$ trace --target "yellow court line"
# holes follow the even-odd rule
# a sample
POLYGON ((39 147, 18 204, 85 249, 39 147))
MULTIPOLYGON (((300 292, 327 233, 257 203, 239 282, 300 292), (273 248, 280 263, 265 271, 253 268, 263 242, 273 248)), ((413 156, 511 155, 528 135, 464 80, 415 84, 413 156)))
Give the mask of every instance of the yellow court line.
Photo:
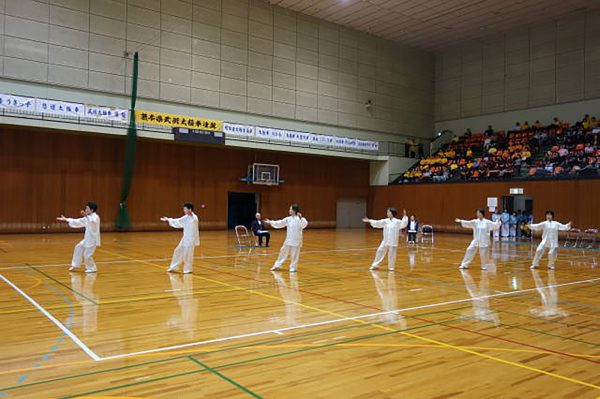
MULTIPOLYGON (((431 344, 406 344, 354 343, 341 343, 332 345, 332 347, 343 347, 358 348, 365 347, 384 348, 388 347, 409 348, 422 348, 443 349, 443 346, 431 344)), ((12 374, 31 371, 34 370, 51 369, 58 367, 92 363, 97 364, 92 360, 77 361, 51 364, 41 366, 0 371, 0 375, 12 374)), ((267 344, 265 345, 256 345, 234 348, 236 350, 271 349, 287 349, 300 348, 319 347, 324 344, 267 344)), ((135 355, 130 357, 154 357, 166 355, 184 355, 192 353, 205 353, 210 354, 211 352, 221 350, 221 348, 205 348, 203 349, 191 349, 176 351, 169 351, 135 355)), ((461 348, 472 349, 495 351, 523 353, 546 354, 556 356, 561 356, 554 352, 550 352, 538 350, 530 350, 492 347, 468 346, 456 346, 461 348)), ((565 353, 574 356, 588 358, 600 358, 600 355, 577 354, 573 353, 565 353)))
POLYGON ((120 299, 101 301, 98 303, 99 305, 106 304, 126 303, 130 302, 141 301, 152 299, 176 298, 180 296, 185 296, 195 294, 204 294, 219 293, 228 292, 239 291, 239 289, 235 289, 229 288, 230 289, 212 290, 205 290, 191 291, 188 293, 182 293, 182 295, 178 295, 173 292, 166 294, 156 295, 152 295, 120 299))
MULTIPOLYGON (((410 333, 401 331, 377 324, 372 324, 359 319, 352 319, 352 321, 362 324, 370 324, 374 327, 393 332, 397 332, 408 337, 435 344, 480 357, 516 367, 543 374, 559 379, 565 380, 573 383, 593 388, 600 390, 600 386, 588 383, 578 380, 519 363, 506 360, 493 356, 481 353, 468 349, 463 348, 444 342, 420 336, 410 333)), ((227 283, 216 280, 191 274, 194 277, 223 285, 237 288, 268 298, 288 303, 295 304, 302 307, 338 317, 343 318, 348 318, 346 316, 322 309, 283 299, 283 298, 263 293, 258 291, 250 290, 227 283)), ((162 266, 145 261, 139 261, 162 269, 162 266)), ((103 250, 109 253, 110 251, 103 250)))
MULTIPOLYGON (((175 298, 178 296, 171 293, 170 294, 152 295, 128 298, 126 299, 119 299, 99 301, 97 305, 125 303, 151 299, 160 299, 175 298)), ((207 294, 228 292, 239 291, 239 289, 233 289, 212 290, 205 290, 191 291, 190 294, 207 294)), ((9 314, 27 313, 28 312, 36 311, 35 306, 30 308, 9 310, 0 311, 0 315, 9 314)), ((48 310, 57 310, 70 308, 73 305, 57 305, 55 306, 49 306, 44 308, 48 310)))

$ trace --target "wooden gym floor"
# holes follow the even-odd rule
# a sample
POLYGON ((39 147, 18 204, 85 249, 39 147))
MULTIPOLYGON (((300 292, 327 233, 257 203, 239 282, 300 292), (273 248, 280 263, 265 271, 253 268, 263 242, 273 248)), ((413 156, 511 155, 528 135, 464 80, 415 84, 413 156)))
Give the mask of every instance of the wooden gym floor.
POLYGON ((600 283, 599 251, 560 249, 556 272, 545 270, 546 258, 539 271, 530 271, 531 246, 505 243, 495 244, 493 265, 486 273, 479 270, 478 256, 467 273, 456 269, 470 238, 466 235, 437 235, 435 245, 401 246, 395 273, 367 271, 381 237, 381 230, 307 230, 298 274, 269 272, 283 238, 282 232, 274 232, 270 249, 242 250, 235 248, 232 232, 201 232, 201 246, 196 250, 195 275, 170 275, 165 272, 171 253, 180 238, 179 232, 106 234, 95 256, 99 269, 98 275, 67 272, 72 249, 82 234, 0 236, 0 398, 78 398, 82 397, 205 398, 593 398, 600 397, 600 283))

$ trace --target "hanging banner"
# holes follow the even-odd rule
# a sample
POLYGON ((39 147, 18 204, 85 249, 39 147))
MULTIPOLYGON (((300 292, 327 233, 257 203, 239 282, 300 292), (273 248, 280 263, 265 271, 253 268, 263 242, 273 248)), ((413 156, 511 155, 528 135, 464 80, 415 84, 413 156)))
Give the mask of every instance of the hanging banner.
POLYGON ((105 120, 110 120, 125 123, 129 122, 129 110, 119 108, 87 104, 85 107, 85 116, 89 118, 105 120))
POLYGON ((36 99, 29 97, 18 96, 7 94, 0 94, 0 108, 15 110, 19 110, 26 111, 35 112, 35 105, 36 99))
POLYGON ((74 103, 62 101, 45 99, 36 99, 36 112, 55 115, 59 116, 76 117, 85 117, 85 106, 80 103, 74 103))
POLYGON ((140 123, 151 124, 170 127, 185 127, 213 131, 222 131, 222 121, 176 115, 158 112, 142 111, 135 111, 135 122, 140 123))
POLYGON ((229 135, 237 136, 250 137, 254 136, 254 132, 255 130, 254 126, 235 124, 224 122, 223 125, 223 132, 229 135))

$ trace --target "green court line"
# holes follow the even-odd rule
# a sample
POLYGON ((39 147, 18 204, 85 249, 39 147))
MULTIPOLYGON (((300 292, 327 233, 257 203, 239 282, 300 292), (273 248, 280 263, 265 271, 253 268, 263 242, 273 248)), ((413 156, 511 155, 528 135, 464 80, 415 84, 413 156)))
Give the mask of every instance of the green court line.
MULTIPOLYGON (((314 347, 302 348, 297 350, 270 355, 238 362, 231 363, 214 367, 215 370, 233 366, 242 365, 262 360, 294 354, 338 345, 389 335, 428 327, 436 325, 435 323, 389 332, 377 334, 373 334, 344 341, 335 342, 314 347)), ((92 394, 102 393, 136 385, 142 385, 148 383, 177 377, 188 374, 207 372, 208 370, 205 369, 201 370, 196 370, 193 372, 181 373, 173 375, 161 377, 153 380, 146 380, 134 383, 103 389, 62 398, 60 399, 67 399, 92 394)), ((446 320, 442 323, 448 323, 462 320, 463 318, 446 320)), ((245 346, 246 347, 264 345, 264 342, 245 346)), ((199 355, 190 355, 188 356, 184 356, 181 358, 197 356, 199 355)), ((366 326, 366 324, 355 327, 366 326)), ((209 355, 216 352, 210 352, 209 355)))
POLYGON ((63 283, 35 267, 28 264, 27 264, 30 268, 42 275, 51 280, 70 291, 87 300, 95 305, 98 305, 98 303, 92 299, 79 292, 75 290, 63 283))
POLYGON ((592 327, 584 326, 579 326, 575 324, 564 323, 559 320, 553 320, 545 319, 541 317, 534 317, 529 315, 511 311, 503 310, 496 310, 496 312, 510 314, 534 320, 541 321, 549 322, 560 325, 563 327, 585 329, 596 332, 600 330, 592 327))
POLYGON ((146 383, 155 382, 178 377, 206 372, 208 370, 195 370, 162 377, 143 381, 144 382, 139 382, 127 384, 122 385, 106 389, 102 389, 73 395, 65 396, 60 397, 60 399, 66 399, 77 398, 108 391, 113 390, 131 387, 146 383))
MULTIPOLYGON (((7 388, 0 388, 0 391, 5 391, 18 389, 60 381, 68 380, 83 377, 117 371, 154 364, 165 363, 186 358, 191 355, 183 355, 175 357, 139 363, 86 373, 73 375, 20 385, 5 387, 7 388)), ((238 345, 233 347, 221 349, 209 352, 198 352, 198 354, 211 354, 230 351, 255 346, 266 345, 274 343, 278 343, 284 341, 290 341, 316 335, 324 334, 356 329, 365 327, 369 327, 378 323, 369 323, 367 324, 359 324, 331 329, 322 331, 309 332, 289 337, 274 338, 275 339, 248 344, 238 345)), ((436 311, 420 314, 414 316, 424 316, 439 313, 443 313, 448 311, 436 311)), ((461 310, 468 307, 461 307, 448 310, 449 311, 461 310)))
MULTIPOLYGON (((594 343, 581 340, 574 338, 567 337, 546 332, 519 326, 512 325, 503 323, 499 321, 497 324, 504 327, 511 329, 516 329, 525 331, 533 333, 539 334, 572 341, 581 343, 593 346, 600 346, 594 343)), ((447 312, 457 317, 458 315, 449 311, 447 312)), ((486 323, 492 323, 485 320, 477 320, 482 321, 486 323)))
POLYGON ((235 386, 243 391, 258 399, 263 399, 263 397, 255 393, 249 389, 240 384, 214 369, 208 366, 196 359, 191 356, 187 356, 191 361, 201 366, 206 370, 235 386))

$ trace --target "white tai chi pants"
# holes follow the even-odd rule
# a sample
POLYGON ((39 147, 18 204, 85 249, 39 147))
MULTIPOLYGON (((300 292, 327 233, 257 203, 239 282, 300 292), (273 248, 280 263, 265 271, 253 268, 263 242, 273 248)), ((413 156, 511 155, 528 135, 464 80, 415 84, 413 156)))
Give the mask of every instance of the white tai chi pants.
MULTIPOLYGON (((557 257, 558 247, 550 247, 548 254, 548 268, 554 268, 557 257)), ((541 244, 537 247, 535 256, 533 260, 532 266, 539 267, 540 261, 544 254, 546 247, 541 244)))
POLYGON ((509 225, 505 223, 504 222, 501 226, 501 236, 504 237, 508 237, 509 235, 509 225))
POLYGON ((84 264, 87 271, 98 271, 93 257, 96 247, 97 246, 85 247, 84 245, 84 241, 82 240, 75 246, 71 265, 73 268, 77 268, 81 267, 82 259, 84 264))
POLYGON ((469 266, 469 265, 473 260, 478 249, 479 250, 481 265, 481 269, 486 269, 488 265, 489 261, 489 247, 479 247, 471 243, 467 249, 461 264, 461 267, 465 268, 469 266))
POLYGON ((192 272, 193 266, 194 250, 195 246, 182 246, 180 243, 175 249, 173 254, 172 261, 169 267, 169 271, 173 271, 177 270, 180 264, 183 263, 183 272, 192 272))
POLYGON ((509 233, 510 237, 515 237, 516 235, 516 225, 510 225, 509 229, 509 233))
POLYGON ((397 252, 398 248, 397 246, 389 246, 382 243, 378 248, 376 252, 375 258, 372 264, 372 267, 377 268, 379 267, 387 253, 388 259, 388 270, 394 270, 397 256, 397 252))
POLYGON ((288 256, 291 257, 290 267, 290 271, 296 271, 300 253, 300 247, 298 246, 283 245, 280 250, 278 258, 274 264, 273 268, 281 268, 282 264, 287 260, 288 256))

